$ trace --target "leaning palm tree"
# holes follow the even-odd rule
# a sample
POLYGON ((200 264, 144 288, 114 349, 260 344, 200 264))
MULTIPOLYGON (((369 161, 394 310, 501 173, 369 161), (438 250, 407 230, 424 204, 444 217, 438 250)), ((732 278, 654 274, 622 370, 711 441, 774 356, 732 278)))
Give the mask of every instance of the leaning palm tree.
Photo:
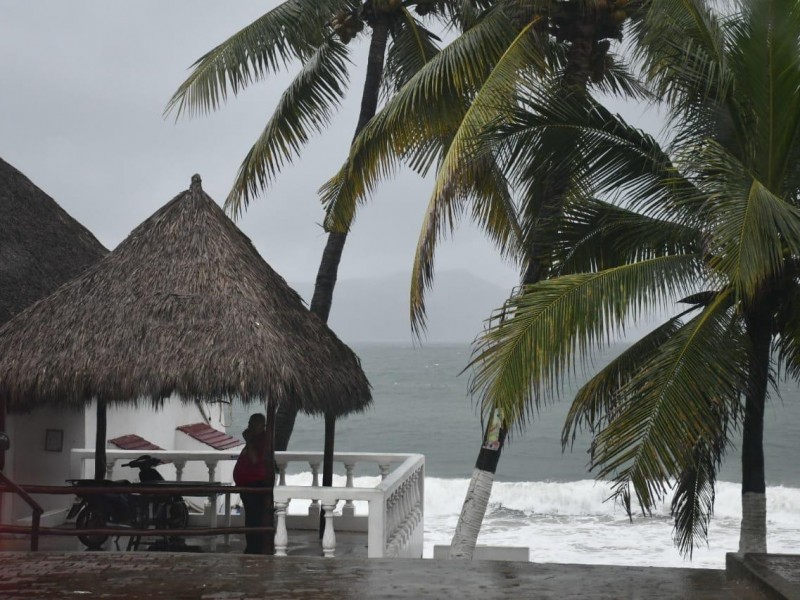
MULTIPOLYGON (((401 158, 427 169, 433 156, 438 159, 436 180, 418 244, 411 289, 411 324, 419 334, 424 328, 424 292, 432 284, 434 250, 439 237, 472 200, 472 211, 494 239, 504 240, 507 231, 515 233, 506 247, 522 265, 522 282, 529 285, 549 275, 548 256, 565 203, 574 190, 574 169, 568 158, 577 137, 566 129, 544 133, 534 145, 521 150, 537 168, 514 173, 503 168, 510 158, 480 140, 483 130, 505 124, 521 102, 521 92, 544 86, 554 107, 587 97, 592 89, 635 95, 642 93, 635 80, 629 77, 623 61, 611 51, 610 40, 621 38, 623 20, 644 10, 643 2, 499 0, 486 10, 479 21, 418 72, 356 139, 346 166, 323 188, 323 200, 328 204, 329 216, 326 224, 336 230, 346 230, 357 208, 384 174, 401 158), (518 190, 516 207, 507 188, 511 184, 518 190), (414 106, 430 107, 422 116, 414 110, 414 106)), ((489 411, 480 451, 449 556, 470 559, 482 523, 503 445, 513 417, 500 411, 489 411)))
MULTIPOLYGON (((615 496, 631 511, 634 500, 647 513, 671 492, 676 544, 687 553, 705 536, 713 505, 716 474, 734 432, 742 429, 742 524, 739 552, 766 552, 766 513, 762 418, 771 380, 778 372, 800 379, 800 327, 797 310, 800 293, 800 10, 793 0, 754 0, 723 16, 702 0, 661 3, 660 11, 636 33, 647 52, 642 63, 655 93, 666 101, 675 135, 668 152, 663 152, 653 140, 600 110, 581 129, 581 143, 573 155, 596 190, 618 193, 605 201, 579 197, 568 208, 551 261, 555 277, 524 288, 507 302, 476 347, 474 389, 481 394, 485 408, 521 418, 557 395, 559 381, 591 350, 603 344, 648 306, 665 307, 678 299, 685 308, 624 352, 578 391, 562 435, 566 446, 581 427, 593 432, 591 466, 600 478, 611 478, 615 496)), ((538 103, 518 111, 514 123, 499 133, 511 147, 522 147, 543 128, 568 126, 570 106, 562 105, 560 114, 547 114, 538 103)))
MULTIPOLYGON (((320 0, 286 0, 200 58, 193 66, 192 72, 171 99, 165 112, 177 115, 204 113, 218 109, 231 93, 235 95, 252 83, 266 78, 293 61, 300 61, 302 68, 282 95, 274 112, 243 161, 224 207, 235 216, 240 215, 254 198, 271 184, 280 171, 296 157, 311 137, 329 123, 345 94, 351 70, 351 41, 364 37, 369 39, 369 52, 356 135, 376 113, 381 89, 389 97, 438 52, 437 37, 426 25, 435 22, 461 27, 469 22, 480 0, 464 2, 453 0, 320 0)), ((319 267, 310 309, 324 321, 328 320, 339 266, 347 234, 332 231, 328 236, 319 267)), ((276 448, 286 450, 297 413, 287 404, 279 407, 276 448)), ((334 420, 326 417, 326 449, 332 442, 334 420)))

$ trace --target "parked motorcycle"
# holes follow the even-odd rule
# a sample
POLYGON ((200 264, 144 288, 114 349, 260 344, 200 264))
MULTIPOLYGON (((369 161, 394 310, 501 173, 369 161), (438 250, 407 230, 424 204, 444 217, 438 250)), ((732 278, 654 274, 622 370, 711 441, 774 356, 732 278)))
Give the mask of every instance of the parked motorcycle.
MULTIPOLYGON (((187 526, 189 517, 188 508, 182 496, 168 496, 149 494, 125 493, 114 493, 113 487, 136 485, 127 480, 111 481, 81 480, 68 480, 78 488, 82 486, 107 486, 110 491, 106 494, 81 495, 80 490, 76 491, 76 499, 67 518, 76 520, 76 529, 99 529, 110 525, 128 527, 135 529, 179 529, 187 526)), ((157 481, 164 481, 163 476, 154 468, 162 461, 145 454, 123 465, 139 469, 139 481, 145 485, 157 481)), ((89 549, 99 549, 108 541, 109 535, 79 535, 78 539, 89 549)), ((137 549, 140 540, 137 535, 129 540, 128 549, 137 549)))

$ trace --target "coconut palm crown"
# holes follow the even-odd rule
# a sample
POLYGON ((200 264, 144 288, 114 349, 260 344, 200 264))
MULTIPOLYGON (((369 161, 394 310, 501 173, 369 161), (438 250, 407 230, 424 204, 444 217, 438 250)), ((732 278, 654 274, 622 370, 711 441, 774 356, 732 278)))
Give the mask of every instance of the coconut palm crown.
MULTIPOLYGON (((582 427, 592 431, 591 469, 613 482, 615 494, 631 512, 634 501, 647 513, 671 492, 676 544, 688 554, 706 535, 714 500, 715 475, 733 436, 741 427, 743 516, 740 552, 766 551, 763 416, 770 383, 779 375, 800 378, 800 287, 797 280, 800 255, 800 8, 792 0, 755 0, 737 5, 732 14, 719 14, 712 2, 664 0, 635 33, 644 50, 640 61, 654 94, 665 100, 675 137, 665 151, 654 140, 598 107, 582 122, 573 160, 584 167, 587 194, 577 195, 559 229, 560 243, 552 255, 553 278, 520 289, 497 314, 475 348, 473 390, 480 393, 487 411, 499 408, 520 422, 558 394, 559 384, 581 359, 647 309, 681 307, 680 312, 630 347, 585 385, 575 398, 563 434, 565 446, 582 427)), ((548 112, 538 102, 522 107, 494 141, 521 149, 540 129, 574 127, 577 114, 570 102, 548 112)), ((524 168, 525 156, 517 153, 517 168, 524 168)))
POLYGON ((376 27, 389 33, 385 60, 378 81, 387 95, 398 89, 438 51, 438 37, 425 25, 437 21, 460 26, 469 21, 476 2, 459 2, 444 0, 419 0, 408 2, 397 0, 286 0, 208 52, 194 63, 191 74, 181 85, 168 103, 165 114, 203 114, 219 109, 231 94, 236 95, 250 85, 265 79, 298 61, 301 68, 281 97, 272 115, 243 161, 226 202, 226 208, 235 215, 240 214, 254 198, 271 184, 280 170, 298 156, 307 142, 329 124, 346 93, 349 84, 353 41, 371 36, 376 27))

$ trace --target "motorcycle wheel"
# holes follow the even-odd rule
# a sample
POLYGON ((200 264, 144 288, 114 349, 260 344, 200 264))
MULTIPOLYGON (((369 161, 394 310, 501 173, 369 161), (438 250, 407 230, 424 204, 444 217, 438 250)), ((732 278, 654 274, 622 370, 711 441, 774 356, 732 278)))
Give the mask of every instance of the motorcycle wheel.
MULTIPOLYGON (((78 514, 76 521, 76 529, 91 529, 102 528, 106 526, 106 515, 100 511, 93 509, 87 507, 78 514)), ((78 538, 89 550, 100 550, 109 538, 109 535, 79 535, 78 538)))
POLYGON ((169 514, 168 518, 169 520, 169 528, 174 529, 180 529, 188 527, 189 517, 189 510, 184 500, 182 499, 171 502, 168 508, 169 514))

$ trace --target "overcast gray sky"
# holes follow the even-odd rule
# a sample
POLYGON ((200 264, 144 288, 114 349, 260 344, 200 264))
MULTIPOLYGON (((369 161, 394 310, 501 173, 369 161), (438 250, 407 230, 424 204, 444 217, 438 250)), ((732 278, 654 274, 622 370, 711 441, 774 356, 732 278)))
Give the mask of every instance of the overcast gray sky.
MULTIPOLYGON (((23 172, 109 247, 114 248, 133 228, 187 186, 193 172, 201 173, 205 190, 222 204, 241 160, 266 121, 291 76, 285 73, 257 84, 212 115, 178 121, 161 118, 166 103, 198 57, 276 4, 277 0, 166 0, 69 0, 1 0, 0 15, 0 156, 23 172)), ((290 282, 313 281, 325 238, 320 223, 323 215, 315 191, 342 163, 354 128, 364 69, 353 70, 349 99, 329 131, 309 144, 301 160, 285 169, 272 189, 254 203, 239 223, 267 261, 290 282)), ((373 202, 361 212, 346 247, 340 272, 340 278, 371 277, 409 270, 430 186, 408 171, 382 187, 373 202)), ((467 223, 439 250, 437 269, 461 268, 510 290, 517 280, 515 269, 501 261, 493 247, 467 223)), ((626 115, 653 129, 640 107, 621 107, 626 115)), ((355 55, 357 66, 363 67, 366 48, 362 42, 355 55)))

